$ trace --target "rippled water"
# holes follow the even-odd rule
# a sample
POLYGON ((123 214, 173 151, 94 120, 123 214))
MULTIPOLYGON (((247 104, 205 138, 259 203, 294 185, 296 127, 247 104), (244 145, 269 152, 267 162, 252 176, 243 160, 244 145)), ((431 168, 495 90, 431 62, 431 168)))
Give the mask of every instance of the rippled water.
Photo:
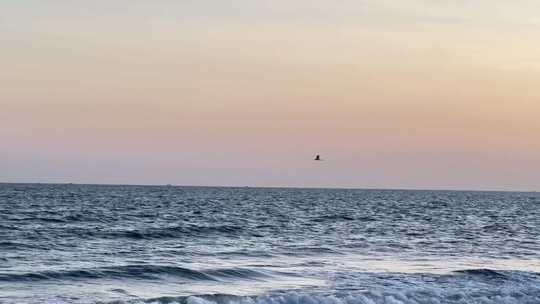
POLYGON ((49 303, 144 302, 202 304, 306 304, 415 303, 540 303, 540 194, 528 193, 291 189, 120 186, 0 184, 0 303, 49 303))

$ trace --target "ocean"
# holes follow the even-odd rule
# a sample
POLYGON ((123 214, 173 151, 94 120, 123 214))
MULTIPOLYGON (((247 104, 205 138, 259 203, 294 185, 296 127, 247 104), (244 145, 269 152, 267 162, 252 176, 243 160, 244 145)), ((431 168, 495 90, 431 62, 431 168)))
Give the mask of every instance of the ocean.
POLYGON ((0 303, 175 303, 198 304, 309 304, 488 303, 540 303, 540 193, 377 190, 136 186, 17 184, 0 184, 0 303))

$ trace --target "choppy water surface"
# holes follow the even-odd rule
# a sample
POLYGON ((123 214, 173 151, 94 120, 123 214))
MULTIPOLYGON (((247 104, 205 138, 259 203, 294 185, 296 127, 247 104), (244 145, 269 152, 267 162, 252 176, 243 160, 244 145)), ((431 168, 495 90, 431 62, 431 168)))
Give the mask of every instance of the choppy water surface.
POLYGON ((540 303, 540 194, 530 193, 348 190, 169 187, 69 185, 34 185, 0 184, 0 303, 53 303, 140 302, 206 304, 310 304, 413 303, 540 303))

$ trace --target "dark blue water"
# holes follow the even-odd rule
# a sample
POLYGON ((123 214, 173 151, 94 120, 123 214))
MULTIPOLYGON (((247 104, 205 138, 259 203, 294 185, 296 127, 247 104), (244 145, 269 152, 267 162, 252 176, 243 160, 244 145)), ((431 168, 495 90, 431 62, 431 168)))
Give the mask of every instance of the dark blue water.
POLYGON ((540 303, 540 194, 532 193, 286 189, 68 185, 40 185, 0 184, 0 303, 105 303, 274 304, 477 303, 540 303))

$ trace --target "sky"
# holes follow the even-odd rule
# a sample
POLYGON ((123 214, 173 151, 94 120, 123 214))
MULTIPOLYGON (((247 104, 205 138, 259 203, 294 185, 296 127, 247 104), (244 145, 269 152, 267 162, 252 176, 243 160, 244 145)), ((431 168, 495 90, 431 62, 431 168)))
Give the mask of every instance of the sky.
POLYGON ((381 0, 236 0, 220 1, 198 0, 114 0, 77 1, 6 0, 0 1, 0 182, 63 182, 86 183, 266 186, 504 190, 540 190, 540 2, 531 0, 405 0, 401 1, 381 0), (313 162, 314 155, 321 154, 324 162, 313 162))

